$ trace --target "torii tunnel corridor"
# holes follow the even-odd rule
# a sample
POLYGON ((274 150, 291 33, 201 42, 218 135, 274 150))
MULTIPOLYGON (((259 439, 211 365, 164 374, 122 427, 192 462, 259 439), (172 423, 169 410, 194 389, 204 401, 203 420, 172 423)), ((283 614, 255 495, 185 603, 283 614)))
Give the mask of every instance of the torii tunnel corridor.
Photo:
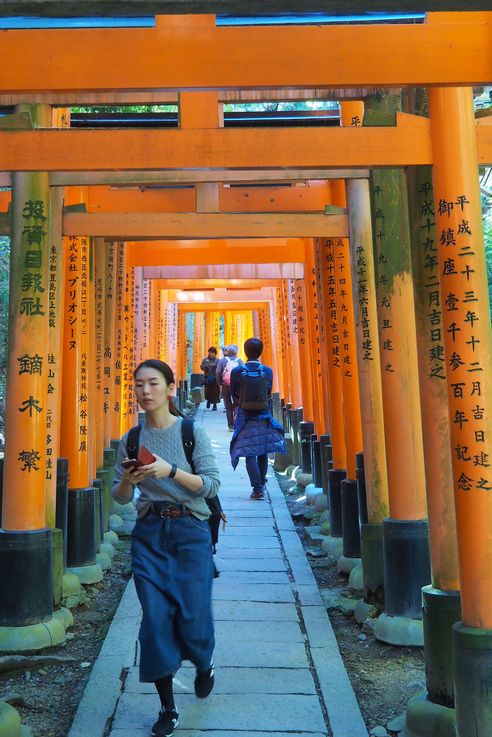
MULTIPOLYGON (((105 579, 120 536, 128 535, 136 517, 133 504, 120 505, 110 497, 120 437, 142 419, 134 387, 134 370, 143 360, 157 358, 169 364, 176 378, 176 405, 208 431, 220 466, 222 504, 230 522, 216 553, 221 576, 214 584, 217 682, 214 692, 200 703, 193 696, 194 669, 184 667, 175 681, 183 737, 247 737, 295 734, 317 737, 492 737, 492 337, 482 202, 490 209, 492 152, 492 12, 433 12, 410 19, 363 22, 228 24, 212 15, 158 15, 147 25, 9 29, 0 34, 0 236, 10 243, 8 338, 0 544, 0 649, 5 656, 59 653, 86 597, 83 589, 105 579), (373 732, 363 719, 312 572, 277 478, 303 489, 313 522, 306 530, 313 546, 334 564, 355 598, 354 637, 371 610, 374 638, 388 646, 424 649, 426 687, 407 701, 399 728, 373 732), (271 456, 267 498, 254 502, 243 465, 231 470, 226 415, 204 409, 201 364, 210 347, 242 346, 252 336, 264 342, 262 362, 273 369, 272 415, 284 430, 287 453, 271 456)), ((140 612, 132 582, 128 583, 70 730, 70 737, 142 737, 150 732, 158 701, 153 689, 138 683, 136 644, 140 612)), ((0 737, 29 735, 29 719, 0 695, 0 737)))

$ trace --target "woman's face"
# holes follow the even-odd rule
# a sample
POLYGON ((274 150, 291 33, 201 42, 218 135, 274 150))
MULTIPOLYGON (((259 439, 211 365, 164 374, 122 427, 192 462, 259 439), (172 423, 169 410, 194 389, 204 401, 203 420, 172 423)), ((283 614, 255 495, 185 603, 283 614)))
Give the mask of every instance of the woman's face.
POLYGON ((216 358, 216 354, 214 352, 210 351, 208 353, 208 359, 212 361, 213 360, 216 358))
POLYGON ((161 372, 153 368, 148 367, 144 367, 138 370, 135 380, 135 389, 137 400, 142 409, 146 411, 153 411, 158 410, 167 404, 174 391, 174 384, 168 385, 164 376, 161 372))

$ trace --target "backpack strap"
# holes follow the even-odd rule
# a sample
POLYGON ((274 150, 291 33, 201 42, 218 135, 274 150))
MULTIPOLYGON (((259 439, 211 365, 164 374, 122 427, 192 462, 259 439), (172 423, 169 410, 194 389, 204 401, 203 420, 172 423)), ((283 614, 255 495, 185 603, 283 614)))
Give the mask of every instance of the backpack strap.
POLYGON ((193 429, 193 419, 185 417, 182 421, 181 429, 183 448, 188 462, 192 469, 192 473, 195 473, 195 471, 192 457, 195 445, 195 439, 193 429))
POLYGON ((131 428, 128 434, 127 439, 127 454, 129 459, 137 459, 138 455, 140 433, 141 429, 141 425, 138 425, 131 428))

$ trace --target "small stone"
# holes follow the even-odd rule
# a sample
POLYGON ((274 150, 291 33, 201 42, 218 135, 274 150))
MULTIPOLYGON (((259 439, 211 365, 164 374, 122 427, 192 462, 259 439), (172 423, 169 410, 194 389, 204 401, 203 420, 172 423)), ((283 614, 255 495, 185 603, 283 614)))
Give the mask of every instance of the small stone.
POLYGON ((80 664, 80 667, 84 669, 87 668, 91 666, 91 663, 86 661, 80 664))
POLYGON ((39 674, 44 676, 48 675, 48 671, 43 669, 40 669, 39 672, 39 674))
POLYGON ((376 626, 376 620, 374 619, 369 619, 365 620, 362 626, 362 631, 366 634, 372 636, 374 635, 376 626))
POLYGON ((422 683, 417 681, 412 681, 408 683, 407 686, 410 689, 422 689, 426 686, 422 683))
POLYGON ((318 558, 325 558, 327 554, 321 548, 317 547, 313 548, 306 548, 306 554, 311 557, 318 558))
POLYGON ((313 559, 309 561, 312 568, 331 568, 336 566, 336 558, 330 555, 326 555, 326 557, 318 559, 313 559))
POLYGON ((365 641, 367 640, 367 636, 363 633, 362 633, 358 635, 358 640, 361 641, 365 641))
POLYGON ((370 737, 388 737, 388 733, 386 729, 382 726, 378 726, 374 728, 368 733, 372 736, 370 737))
POLYGON ((406 714, 401 714, 403 715, 398 716, 392 720, 387 724, 387 728, 389 731, 398 733, 402 731, 406 726, 406 714))
POLYGON ((75 638, 75 634, 70 632, 67 632, 66 635, 66 640, 71 640, 75 638))
POLYGON ((27 683, 31 680, 31 675, 30 671, 25 671, 24 674, 24 682, 27 683))

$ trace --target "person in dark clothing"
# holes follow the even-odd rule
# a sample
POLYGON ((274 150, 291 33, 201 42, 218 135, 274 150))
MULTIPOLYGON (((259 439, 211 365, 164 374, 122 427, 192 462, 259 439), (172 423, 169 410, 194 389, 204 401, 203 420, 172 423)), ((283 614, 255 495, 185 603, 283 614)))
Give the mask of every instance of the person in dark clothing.
POLYGON ((217 371, 217 377, 222 393, 226 413, 228 427, 231 432, 234 430, 234 407, 230 384, 232 371, 238 366, 243 366, 243 360, 237 357, 238 349, 238 345, 232 344, 227 347, 227 354, 224 359, 220 359, 217 371))
POLYGON ((257 500, 264 498, 268 465, 268 454, 276 452, 286 452, 283 427, 273 418, 271 400, 273 377, 272 368, 262 365, 259 359, 263 350, 263 342, 256 338, 249 338, 244 345, 244 351, 248 360, 244 365, 234 368, 231 373, 231 381, 230 388, 234 403, 238 408, 230 449, 232 466, 236 468, 240 457, 245 457, 246 467, 252 488, 251 498, 257 500), (256 410, 246 409, 241 406, 241 377, 245 377, 249 370, 266 378, 266 402, 264 408, 256 410))
POLYGON ((217 379, 217 369, 220 361, 217 358, 217 350, 214 346, 208 349, 208 355, 202 360, 200 368, 204 373, 204 392, 208 410, 212 404, 212 410, 217 410, 217 404, 220 400, 220 388, 217 379))

